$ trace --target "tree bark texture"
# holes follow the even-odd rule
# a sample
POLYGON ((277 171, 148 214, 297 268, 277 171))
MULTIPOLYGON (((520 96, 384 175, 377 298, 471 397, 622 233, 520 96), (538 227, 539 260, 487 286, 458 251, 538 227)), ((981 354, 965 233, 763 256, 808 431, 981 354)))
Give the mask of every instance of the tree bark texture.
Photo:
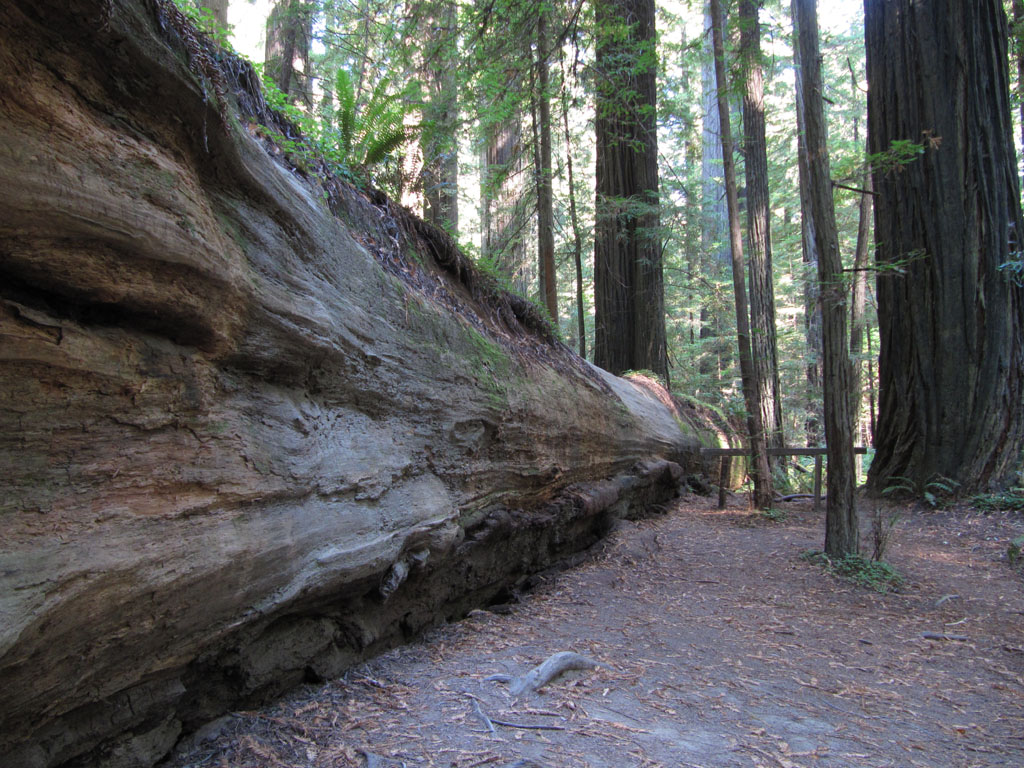
POLYGON ((728 212, 733 282, 736 305, 737 337, 743 390, 747 413, 747 425, 753 464, 751 470, 754 486, 754 502, 757 509, 770 509, 773 501, 773 493, 762 414, 762 404, 759 399, 761 390, 753 361, 748 304, 745 286, 743 247, 729 111, 727 95, 728 91, 725 67, 723 20, 720 0, 711 0, 712 27, 723 163, 728 212))
POLYGON ((1024 439, 1024 290, 999 269, 1002 264, 1020 256, 1022 226, 1009 96, 1006 16, 1000 0, 929 0, 925 2, 866 0, 865 11, 868 81, 869 142, 872 154, 885 152, 894 141, 920 142, 925 149, 919 159, 893 171, 874 170, 876 257, 880 272, 877 283, 881 345, 879 362, 880 407, 870 485, 881 492, 898 476, 922 487, 939 476, 959 482, 965 491, 1001 488, 1013 479, 1024 439))
POLYGON ((853 435, 849 403, 851 369, 848 350, 846 293, 839 250, 827 142, 827 129, 822 96, 823 90, 816 7, 816 0, 795 0, 796 13, 794 18, 801 60, 810 210, 816 238, 823 336, 823 382, 825 435, 828 460, 825 551, 830 557, 859 552, 858 523, 854 497, 856 475, 853 448, 853 435))
MULTIPOLYGON (((704 45, 701 75, 702 98, 701 169, 702 186, 701 207, 701 268, 713 281, 718 279, 724 267, 731 262, 728 247, 728 218, 725 189, 722 174, 722 154, 716 80, 712 36, 712 18, 708 0, 705 4, 704 21, 704 45)), ((725 323, 722 302, 715 301, 713 296, 704 296, 701 307, 699 336, 704 347, 699 369, 702 375, 716 374, 720 378, 723 371, 731 366, 730 351, 724 330, 725 323)))
POLYGON ((596 7, 598 33, 596 123, 595 326, 594 363, 612 372, 646 369, 668 378, 658 203, 658 182, 656 110, 655 6, 653 0, 599 0, 596 7))
POLYGON ((552 178, 552 137, 549 83, 549 55, 547 35, 547 9, 540 8, 537 19, 536 84, 535 95, 537 106, 537 217, 538 239, 538 265, 541 293, 546 308, 553 322, 558 323, 557 280, 555 267, 554 222, 552 178))
POLYGON ((866 326, 867 290, 868 271, 870 267, 871 202, 871 192, 872 184, 870 168, 866 168, 862 182, 864 190, 860 199, 857 237, 852 284, 852 298, 850 310, 850 352, 852 365, 851 400, 851 410, 852 422, 859 441, 861 432, 863 392, 863 366, 864 338, 869 331, 866 326))
MULTIPOLYGON (((803 78, 804 73, 799 46, 794 35, 794 54, 795 87, 794 92, 797 122, 798 167, 800 194, 801 228, 801 246, 804 271, 804 318, 806 345, 805 358, 805 379, 808 392, 807 405, 808 415, 804 421, 807 445, 819 445, 821 438, 821 419, 820 398, 822 383, 822 321, 819 297, 818 270, 818 254, 809 192, 810 188, 808 158, 806 146, 806 125, 803 78)), ((791 18, 797 19, 796 0, 791 1, 791 18)))
POLYGON ((265 51, 265 73, 293 103, 312 105, 312 94, 309 78, 309 60, 312 35, 312 12, 306 0, 279 0, 272 9, 267 21, 265 51))
POLYGON ((584 301, 582 253, 582 238, 577 211, 571 135, 569 122, 568 99, 565 83, 564 59, 562 63, 562 81, 561 100, 565 146, 570 219, 573 237, 573 257, 574 261, 576 289, 575 293, 580 357, 586 357, 586 325, 584 301))
POLYGON ((423 178, 425 210, 424 219, 454 234, 458 232, 458 143, 457 8, 455 0, 437 0, 427 16, 428 27, 422 74, 427 91, 427 97, 424 109, 421 142, 424 157, 423 178))
POLYGON ((771 240, 767 150, 758 12, 761 0, 741 0, 739 5, 740 43, 740 59, 745 81, 743 108, 747 213, 747 238, 749 246, 749 264, 751 343, 763 428, 769 447, 782 447, 784 442, 782 428, 781 389, 779 376, 771 240))

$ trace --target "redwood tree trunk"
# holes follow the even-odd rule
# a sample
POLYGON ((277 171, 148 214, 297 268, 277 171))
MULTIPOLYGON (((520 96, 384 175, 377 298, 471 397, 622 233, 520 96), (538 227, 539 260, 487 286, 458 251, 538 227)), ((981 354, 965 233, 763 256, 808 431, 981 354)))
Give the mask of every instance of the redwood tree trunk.
POLYGON ((769 447, 783 447, 782 418, 776 330, 769 206, 768 166, 758 12, 761 0, 741 0, 739 5, 740 41, 740 56, 745 76, 743 107, 749 264, 751 341, 762 423, 769 447))
POLYGON ((565 85, 564 61, 562 61, 562 81, 561 100, 565 146, 570 219, 573 236, 573 251, 576 286, 576 307, 580 357, 586 357, 586 333, 584 299, 582 257, 582 238, 577 211, 571 137, 568 112, 568 98, 565 85))
POLYGON ((648 369, 668 379, 665 330, 662 268, 659 233, 656 104, 655 7, 653 0, 599 0, 596 7, 598 29, 597 58, 598 80, 596 126, 595 321, 594 363, 616 374, 631 369, 648 369))
POLYGON ((421 140, 424 157, 424 219, 455 234, 458 229, 458 85, 455 66, 457 55, 457 8, 454 0, 437 0, 428 17, 431 22, 424 60, 423 78, 427 91, 421 140))
POLYGON ((819 48, 816 0, 794 0, 797 37, 803 69, 802 78, 810 209, 816 240, 823 337, 823 381, 825 434, 828 461, 825 554, 838 557, 859 551, 858 521, 854 502, 855 470, 851 416, 849 401, 851 369, 848 351, 846 297, 839 250, 827 144, 827 131, 822 98, 823 86, 819 48))
POLYGON ((999 267, 1019 254, 1022 229, 1007 70, 1007 23, 1001 0, 866 0, 865 10, 868 80, 869 145, 872 153, 884 152, 894 140, 923 142, 923 155, 897 172, 874 171, 877 262, 882 269, 877 284, 880 333, 880 410, 869 482, 876 491, 884 490, 894 477, 907 478, 919 487, 940 476, 960 482, 964 491, 1001 488, 1013 479, 1024 440, 1024 337, 1024 292, 999 267), (905 275, 883 269, 901 263, 905 275))
POLYGON ((265 51, 265 73, 293 103, 312 104, 312 97, 309 81, 309 60, 312 32, 312 13, 308 4, 302 0, 278 0, 267 19, 265 51))
MULTIPOLYGON (((712 17, 709 4, 705 2, 704 23, 704 44, 701 74, 702 98, 701 167, 701 256, 703 273, 716 282, 730 262, 728 247, 728 219, 725 190, 722 175, 722 155, 712 34, 712 17)), ((721 379, 724 372, 732 366, 731 347, 724 329, 727 325, 722 304, 710 295, 704 295, 700 311, 699 336, 703 343, 699 370, 701 374, 721 379)))
MULTIPOLYGON (((822 323, 818 281, 818 254, 809 192, 810 188, 808 158, 806 147, 803 69, 799 47, 794 39, 795 94, 797 126, 798 166, 800 194, 802 259, 804 268, 804 316, 806 347, 804 363, 808 397, 806 404, 808 415, 805 420, 805 437, 808 445, 819 445, 821 438, 821 413, 820 400, 822 381, 821 363, 822 353, 822 323)), ((791 18, 797 19, 797 0, 791 0, 791 18)))
POLYGON ((542 298, 552 321, 558 324, 557 285, 554 254, 554 225, 552 175, 552 152, 547 29, 547 11, 543 8, 538 11, 537 28, 536 90, 537 108, 536 128, 538 133, 537 161, 537 215, 538 237, 538 265, 542 298))
POLYGON ((729 225, 732 270, 736 307, 738 347, 743 390, 747 413, 747 422, 752 460, 751 472, 754 484, 754 502, 757 509, 770 509, 773 501, 771 475, 767 454, 757 372, 753 364, 743 259, 743 252, 738 199, 726 82, 723 24, 720 0, 710 0, 718 100, 717 104, 719 117, 729 225))

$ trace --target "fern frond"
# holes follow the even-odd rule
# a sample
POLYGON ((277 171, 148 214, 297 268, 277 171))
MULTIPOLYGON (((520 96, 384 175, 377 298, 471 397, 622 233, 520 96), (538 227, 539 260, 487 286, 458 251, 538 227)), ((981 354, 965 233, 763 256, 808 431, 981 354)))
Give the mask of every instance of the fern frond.
POLYGON ((379 136, 367 146, 365 165, 370 166, 374 165, 380 162, 392 152, 396 149, 405 141, 406 135, 404 129, 397 129, 390 133, 386 133, 379 136))
POLYGON ((335 94, 339 105, 338 111, 339 141, 341 153, 346 156, 351 152, 357 123, 356 106, 354 87, 349 73, 343 69, 338 69, 335 80, 336 90, 335 94))

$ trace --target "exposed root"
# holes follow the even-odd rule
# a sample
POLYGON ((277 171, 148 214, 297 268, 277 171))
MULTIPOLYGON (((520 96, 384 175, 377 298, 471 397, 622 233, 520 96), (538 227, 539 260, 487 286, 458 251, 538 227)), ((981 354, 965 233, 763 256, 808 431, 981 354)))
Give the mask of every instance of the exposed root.
MULTIPOLYGON (((509 680, 510 692, 513 696, 519 696, 524 693, 537 691, 565 672, 575 670, 591 670, 602 666, 606 666, 590 658, 571 651, 563 651, 552 655, 540 665, 532 669, 524 675, 509 680)), ((503 681, 506 676, 493 675, 487 679, 503 681)))

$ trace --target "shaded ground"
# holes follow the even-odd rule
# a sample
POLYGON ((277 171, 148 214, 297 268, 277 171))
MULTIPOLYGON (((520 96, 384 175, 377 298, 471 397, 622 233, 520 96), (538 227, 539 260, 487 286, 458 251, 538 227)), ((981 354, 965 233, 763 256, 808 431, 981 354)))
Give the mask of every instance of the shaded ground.
POLYGON ((323 767, 364 766, 606 768, 625 766, 1024 766, 1024 580, 1006 562, 1008 540, 1024 533, 1024 518, 1019 513, 907 512, 895 531, 888 558, 908 580, 900 593, 883 595, 837 580, 798 557, 802 551, 822 546, 823 522, 807 505, 786 505, 787 519, 775 523, 736 509, 719 512, 708 502, 686 498, 664 518, 624 525, 580 567, 551 578, 506 614, 482 611, 351 671, 341 680, 305 688, 270 708, 231 714, 208 729, 209 738, 168 766, 254 766, 323 767), (609 665, 596 671, 568 673, 536 693, 512 700, 506 684, 485 679, 495 673, 521 674, 561 649, 577 651, 609 665), (499 725, 489 734, 476 708, 495 720, 558 729, 544 730, 499 725), (944 634, 953 639, 927 640, 922 633, 944 634))

